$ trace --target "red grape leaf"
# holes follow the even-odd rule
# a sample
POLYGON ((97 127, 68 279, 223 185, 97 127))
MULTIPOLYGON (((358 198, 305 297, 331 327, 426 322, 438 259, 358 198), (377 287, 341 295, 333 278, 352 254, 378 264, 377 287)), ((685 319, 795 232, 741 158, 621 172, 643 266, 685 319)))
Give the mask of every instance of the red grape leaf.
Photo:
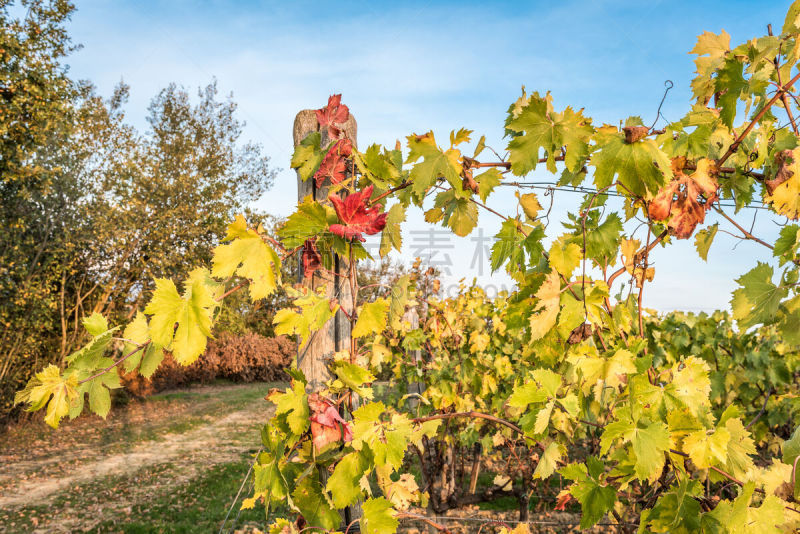
POLYGON ((321 266, 321 257, 316 246, 316 238, 311 238, 304 242, 302 259, 303 265, 303 273, 306 278, 310 278, 316 270, 317 271, 321 266))
POLYGON ((349 117, 349 108, 345 105, 341 104, 341 94, 334 94, 329 97, 327 106, 315 111, 318 123, 321 127, 325 127, 328 131, 328 135, 330 139, 335 139, 339 137, 341 133, 341 129, 337 126, 345 122, 349 117))
POLYGON ((333 205, 337 215, 344 224, 334 224, 330 226, 330 231, 336 235, 348 240, 357 239, 362 242, 366 240, 362 234, 372 235, 381 231, 386 225, 387 214, 381 212, 382 207, 379 203, 371 207, 368 204, 374 187, 370 185, 360 192, 351 194, 343 200, 336 194, 330 195, 329 198, 333 205))
POLYGON ((347 168, 347 158, 352 154, 352 144, 350 140, 346 139, 340 139, 335 143, 325 155, 321 164, 314 176, 318 188, 322 186, 327 177, 331 184, 337 184, 344 179, 347 168))
POLYGON ((348 442, 353 440, 352 425, 344 420, 340 415, 334 403, 329 400, 322 397, 318 393, 314 393, 308 396, 308 403, 311 413, 310 417, 312 438, 313 443, 317 451, 322 450, 325 446, 341 441, 348 442))

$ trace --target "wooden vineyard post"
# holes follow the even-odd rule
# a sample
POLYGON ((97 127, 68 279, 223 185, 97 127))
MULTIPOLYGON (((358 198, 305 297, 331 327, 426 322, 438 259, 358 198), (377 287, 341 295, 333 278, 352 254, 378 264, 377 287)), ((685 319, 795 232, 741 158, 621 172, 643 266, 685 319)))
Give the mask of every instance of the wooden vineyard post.
MULTIPOLYGON (((298 367, 304 374, 308 382, 307 389, 309 393, 320 391, 331 377, 327 364, 336 352, 351 349, 351 327, 348 319, 341 309, 319 330, 313 333, 307 345, 298 349, 297 362, 298 367)), ((323 288, 327 297, 331 300, 337 300, 341 307, 349 311, 353 309, 353 301, 347 275, 346 263, 338 255, 334 257, 334 272, 344 276, 337 276, 319 269, 310 277, 305 277, 303 270, 303 262, 298 259, 298 280, 305 286, 315 290, 323 288)), ((319 131, 321 135, 321 146, 326 147, 331 140, 326 127, 321 129, 314 110, 307 109, 299 112, 296 116, 293 127, 293 139, 295 148, 310 133, 319 131)), ((318 187, 313 176, 304 182, 297 172, 298 202, 309 196, 314 200, 328 203, 329 179, 318 187)), ((346 508, 343 513, 343 526, 351 534, 359 530, 357 521, 361 516, 361 506, 357 503, 346 508)), ((341 136, 350 139, 355 151, 357 135, 357 124, 353 116, 349 115, 348 119, 340 125, 341 136)), ((327 473, 321 470, 321 475, 323 486, 327 478, 327 473)), ((353 403, 352 408, 358 408, 357 398, 353 403)))

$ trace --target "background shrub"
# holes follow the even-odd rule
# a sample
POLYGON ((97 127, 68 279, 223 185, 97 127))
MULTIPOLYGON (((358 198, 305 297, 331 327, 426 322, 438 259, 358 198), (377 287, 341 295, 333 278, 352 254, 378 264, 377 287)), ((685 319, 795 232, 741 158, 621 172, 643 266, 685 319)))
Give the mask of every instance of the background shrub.
POLYGON ((296 355, 296 343, 284 336, 265 337, 255 333, 233 334, 227 332, 219 334, 217 338, 209 341, 207 350, 192 364, 185 367, 180 365, 169 355, 165 356, 164 361, 151 378, 146 379, 135 373, 123 376, 123 383, 129 392, 137 396, 146 396, 160 391, 182 387, 191 384, 209 383, 217 379, 225 379, 237 382, 272 381, 288 380, 285 370, 296 355))

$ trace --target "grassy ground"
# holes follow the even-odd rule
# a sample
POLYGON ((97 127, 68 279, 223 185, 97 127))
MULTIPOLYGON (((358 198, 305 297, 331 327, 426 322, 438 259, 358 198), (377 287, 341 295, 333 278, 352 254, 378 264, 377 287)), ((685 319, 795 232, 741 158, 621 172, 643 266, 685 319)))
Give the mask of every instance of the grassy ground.
MULTIPOLYGON (((253 455, 260 445, 259 429, 271 412, 270 404, 262 398, 273 384, 230 385, 226 384, 161 394, 114 409, 106 421, 90 415, 65 424, 57 431, 53 431, 37 420, 10 429, 0 440, 0 520, 3 532, 101 532, 148 533, 217 532, 247 472, 253 455)), ((247 524, 264 524, 263 510, 244 510, 237 518, 238 504, 234 509, 224 531, 235 531, 247 524)), ((240 499, 247 495, 249 487, 245 486, 240 499)))

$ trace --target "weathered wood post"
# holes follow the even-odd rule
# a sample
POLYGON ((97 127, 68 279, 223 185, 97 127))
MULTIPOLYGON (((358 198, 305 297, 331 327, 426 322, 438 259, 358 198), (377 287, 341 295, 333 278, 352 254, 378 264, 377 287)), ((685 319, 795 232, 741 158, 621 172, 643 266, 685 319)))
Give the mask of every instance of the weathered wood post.
MULTIPOLYGON (((323 328, 315 333, 307 346, 298 352, 298 367, 306 376, 310 391, 318 391, 330 377, 325 362, 336 352, 350 349, 350 324, 343 312, 339 310, 333 320, 328 322, 323 328)), ((341 277, 317 270, 308 280, 304 277, 302 261, 298 261, 298 279, 305 285, 315 290, 324 287, 329 298, 338 300, 341 306, 348 310, 352 308, 352 303, 349 284, 341 277)), ((293 137, 295 147, 311 132, 320 131, 320 127, 314 110, 307 109, 299 112, 294 120, 293 137)), ((297 178, 298 192, 298 203, 310 195, 314 200, 326 202, 329 186, 327 181, 317 188, 315 180, 311 178, 304 182, 298 174, 297 178)), ((342 135, 346 135, 352 142, 355 149, 356 142, 357 126, 354 116, 350 115, 347 121, 341 125, 342 135)), ((321 129, 321 147, 327 146, 330 140, 326 129, 321 129)), ((345 272, 338 256, 334 259, 336 272, 345 272)))
MULTIPOLYGON (((307 346, 302 349, 298 349, 297 364, 308 380, 308 392, 319 391, 331 377, 326 364, 332 358, 334 352, 351 349, 351 329, 349 320, 340 309, 330 321, 313 334, 307 346)), ((353 310, 353 301, 349 284, 346 276, 336 276, 331 273, 318 270, 310 277, 304 277, 302 261, 298 261, 298 279, 302 284, 315 290, 323 287, 328 298, 338 300, 340 306, 347 310, 353 310)), ((314 110, 307 109, 299 112, 296 116, 293 127, 293 139, 295 148, 309 133, 321 131, 321 146, 326 147, 331 140, 326 127, 321 129, 314 110)), ((323 202, 327 202, 329 183, 328 179, 318 188, 314 178, 303 181, 298 172, 297 180, 298 192, 298 203, 310 195, 312 199, 323 202)), ((342 519, 344 528, 351 534, 359 530, 359 523, 353 523, 361 517, 361 508, 359 503, 345 508, 342 519)), ((357 124, 351 113, 346 122, 338 125, 341 130, 341 137, 348 137, 356 150, 357 124)), ((347 270, 344 263, 338 256, 334 257, 334 273, 346 274, 347 270)), ((327 478, 327 473, 321 472, 323 486, 327 478)))

